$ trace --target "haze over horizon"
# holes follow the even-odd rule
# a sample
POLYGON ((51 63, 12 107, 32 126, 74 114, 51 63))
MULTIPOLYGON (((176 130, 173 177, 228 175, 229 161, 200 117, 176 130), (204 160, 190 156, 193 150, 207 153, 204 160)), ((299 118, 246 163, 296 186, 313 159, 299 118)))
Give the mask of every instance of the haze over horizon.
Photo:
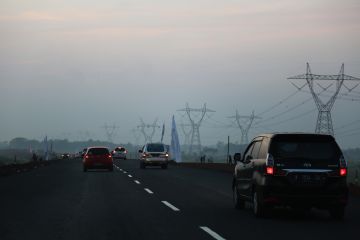
MULTIPOLYGON (((67 138, 71 140, 80 140, 86 131, 91 138, 105 140, 104 124, 115 124, 119 126, 115 140, 120 143, 134 142, 134 137, 130 131, 140 124, 140 116, 148 123, 152 123, 156 117, 159 125, 166 124, 165 141, 169 141, 171 116, 175 115, 178 124, 188 122, 183 112, 177 112, 187 104, 194 108, 201 108, 205 102, 207 107, 216 111, 207 116, 200 130, 202 143, 206 145, 226 140, 229 134, 233 142, 241 140, 240 129, 227 127, 234 121, 228 118, 238 110, 241 115, 260 114, 262 118, 249 133, 250 138, 259 133, 277 131, 314 131, 317 115, 316 105, 308 92, 298 92, 288 99, 297 90, 291 83, 301 86, 306 82, 299 80, 289 82, 288 77, 305 73, 306 62, 310 63, 312 72, 318 74, 338 74, 341 63, 345 63, 345 74, 360 78, 360 2, 356 0, 306 0, 302 1, 286 0, 234 0, 226 1, 204 0, 187 1, 143 0, 136 1, 34 0, 3 0, 0 4, 0 141, 8 141, 15 137, 26 137, 41 140, 46 135, 50 138, 67 138)), ((360 147, 358 139, 360 132, 360 85, 350 93, 343 87, 339 98, 334 105, 332 115, 336 139, 342 147, 360 147)), ((325 100, 335 89, 330 88, 323 96, 325 100)), ((357 83, 350 82, 345 85, 350 88, 357 83)), ((182 129, 178 128, 182 143, 182 129)), ((154 137, 159 139, 160 129, 154 137)), ((323 86, 330 86, 327 81, 323 86)))

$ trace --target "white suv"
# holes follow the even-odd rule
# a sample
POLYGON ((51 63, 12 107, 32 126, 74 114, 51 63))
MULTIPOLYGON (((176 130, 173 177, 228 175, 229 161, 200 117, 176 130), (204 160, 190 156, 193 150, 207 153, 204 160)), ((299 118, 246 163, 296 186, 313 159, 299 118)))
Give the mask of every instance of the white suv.
POLYGON ((123 147, 116 147, 112 152, 112 157, 115 159, 122 159, 126 160, 127 158, 127 150, 123 147))
POLYGON ((169 155, 164 144, 160 143, 147 143, 139 152, 140 168, 144 168, 149 165, 150 166, 161 166, 161 168, 166 169, 168 165, 169 155))

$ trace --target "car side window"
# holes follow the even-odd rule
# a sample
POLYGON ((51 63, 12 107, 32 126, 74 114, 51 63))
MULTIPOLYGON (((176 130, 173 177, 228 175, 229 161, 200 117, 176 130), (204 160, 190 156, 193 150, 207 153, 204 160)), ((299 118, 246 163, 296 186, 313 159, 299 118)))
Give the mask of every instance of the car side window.
POLYGON ((248 159, 250 155, 251 157, 252 150, 254 146, 254 142, 252 143, 251 144, 247 149, 244 154, 244 158, 243 158, 246 162, 246 159, 248 159))
POLYGON ((265 159, 268 152, 269 140, 268 138, 264 138, 261 144, 260 150, 259 152, 258 159, 265 159))
POLYGON ((253 159, 258 159, 259 152, 261 145, 261 141, 258 141, 254 142, 254 147, 253 147, 251 155, 253 159))

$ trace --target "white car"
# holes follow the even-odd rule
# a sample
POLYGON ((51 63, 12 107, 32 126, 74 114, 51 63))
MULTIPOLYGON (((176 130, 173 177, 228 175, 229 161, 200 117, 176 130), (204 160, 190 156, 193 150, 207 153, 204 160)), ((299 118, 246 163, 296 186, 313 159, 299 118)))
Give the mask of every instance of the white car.
POLYGON ((123 147, 117 147, 112 151, 112 155, 113 159, 122 159, 126 160, 127 159, 127 155, 128 151, 123 147))
POLYGON ((165 145, 161 143, 147 143, 139 152, 140 168, 146 168, 146 166, 161 166, 161 168, 166 169, 168 165, 169 159, 169 155, 165 145))

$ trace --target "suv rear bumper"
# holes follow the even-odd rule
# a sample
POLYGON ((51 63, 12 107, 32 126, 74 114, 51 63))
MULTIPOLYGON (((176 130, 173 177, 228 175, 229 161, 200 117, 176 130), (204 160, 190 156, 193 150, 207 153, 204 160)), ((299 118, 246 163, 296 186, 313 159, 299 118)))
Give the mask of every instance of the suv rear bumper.
POLYGON ((156 166, 166 165, 168 164, 168 160, 159 158, 150 158, 146 159, 142 159, 140 160, 143 164, 147 165, 156 166))
POLYGON ((329 189, 319 188, 308 189, 304 188, 298 188, 278 189, 274 187, 268 187, 262 189, 262 197, 264 204, 274 205, 307 206, 311 206, 321 208, 328 208, 334 206, 346 206, 348 202, 348 188, 346 187, 338 189, 331 191, 329 189))

